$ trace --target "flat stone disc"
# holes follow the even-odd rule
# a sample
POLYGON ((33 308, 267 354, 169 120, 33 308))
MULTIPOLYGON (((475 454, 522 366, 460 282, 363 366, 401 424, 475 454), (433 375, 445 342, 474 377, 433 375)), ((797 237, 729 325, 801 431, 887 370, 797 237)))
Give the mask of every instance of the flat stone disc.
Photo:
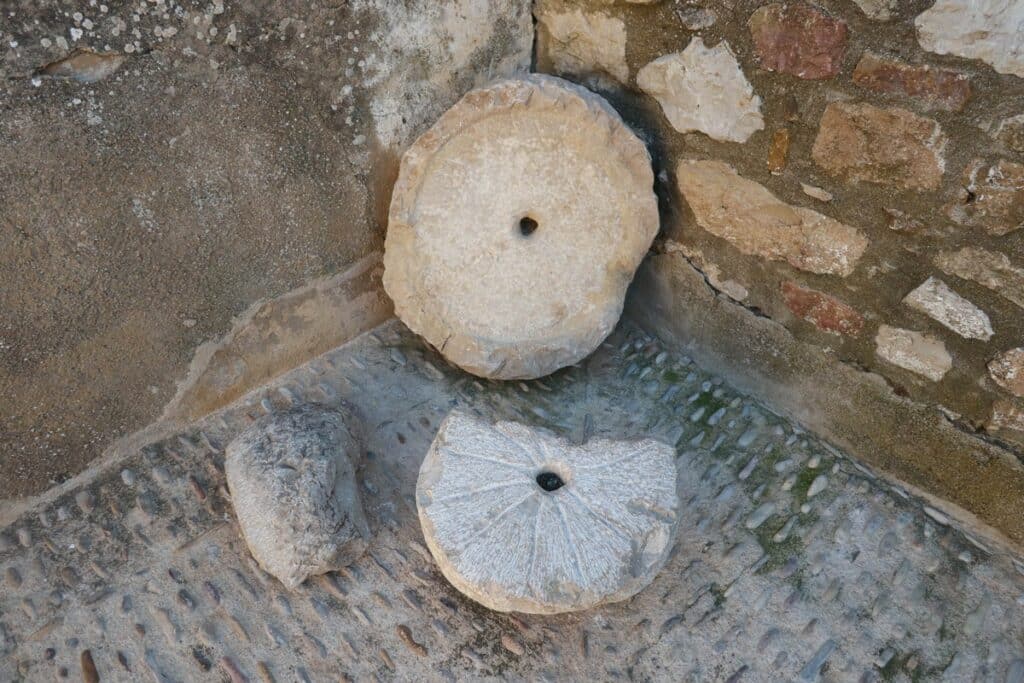
POLYGON ((572 445, 544 431, 509 422, 491 424, 455 411, 445 419, 420 470, 417 486, 417 509, 427 545, 445 577, 465 595, 493 610, 545 614, 580 610, 631 597, 649 584, 666 560, 674 540, 678 507, 674 449, 656 440, 626 441, 592 440, 581 446, 572 445))
POLYGON ((476 375, 503 379, 540 377, 586 357, 608 335, 621 314, 625 291, 658 230, 658 212, 648 151, 605 100, 588 90, 555 77, 530 75, 469 92, 404 154, 391 202, 384 261, 384 286, 394 302, 397 315, 453 363, 476 375))

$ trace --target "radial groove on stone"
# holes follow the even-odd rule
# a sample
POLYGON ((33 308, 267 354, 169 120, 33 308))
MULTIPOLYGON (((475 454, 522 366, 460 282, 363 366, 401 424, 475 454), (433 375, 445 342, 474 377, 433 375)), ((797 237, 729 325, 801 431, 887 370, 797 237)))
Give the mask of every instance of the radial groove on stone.
POLYGON ((502 379, 539 377, 584 358, 608 335, 621 313, 626 288, 659 228, 650 159, 645 147, 601 97, 555 77, 532 75, 521 79, 507 80, 468 93, 405 153, 393 193, 385 249, 383 281, 399 317, 455 364, 477 375, 502 379))
POLYGON ((422 464, 417 485, 417 507, 427 545, 448 581, 470 598, 494 610, 547 614, 579 610, 632 597, 651 581, 667 559, 676 532, 678 505, 674 449, 656 440, 626 441, 592 440, 582 446, 572 445, 546 432, 510 421, 493 424, 457 411, 448 415, 422 464), (550 490, 542 486, 538 476, 554 474, 562 485, 550 490))

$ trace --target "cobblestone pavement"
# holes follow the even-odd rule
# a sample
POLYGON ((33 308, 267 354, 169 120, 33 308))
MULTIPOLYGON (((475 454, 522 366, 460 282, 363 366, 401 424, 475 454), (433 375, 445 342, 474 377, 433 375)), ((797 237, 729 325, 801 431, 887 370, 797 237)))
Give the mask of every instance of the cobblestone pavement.
POLYGON ((394 321, 288 374, 240 403, 184 432, 97 468, 76 487, 28 511, 0 534, 0 680, 272 680, 281 681, 505 679, 727 681, 1024 681, 1024 565, 955 530, 947 519, 736 392, 632 327, 621 328, 589 360, 540 381, 499 383, 476 380, 453 369, 394 321), (491 613, 462 597, 441 577, 423 544, 413 497, 417 468, 443 416, 456 405, 492 417, 521 419, 581 439, 591 434, 653 435, 677 445, 682 519, 674 554, 653 584, 629 601, 582 613, 550 617, 491 613), (300 401, 335 402, 340 396, 359 405, 373 433, 363 473, 367 512, 377 533, 367 555, 354 566, 287 592, 249 559, 232 516, 222 472, 223 445, 256 415, 300 401))

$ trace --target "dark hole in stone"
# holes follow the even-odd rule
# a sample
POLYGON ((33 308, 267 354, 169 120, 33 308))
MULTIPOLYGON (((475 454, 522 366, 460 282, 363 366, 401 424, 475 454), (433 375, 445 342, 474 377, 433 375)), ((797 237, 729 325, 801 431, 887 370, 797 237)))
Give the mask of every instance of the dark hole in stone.
POLYGON ((537 475, 536 480, 539 486, 544 490, 548 492, 554 491, 564 486, 564 482, 556 473, 544 471, 537 475))
POLYGON ((525 237, 529 236, 537 229, 538 225, 536 220, 528 216, 525 216, 519 220, 519 227, 521 234, 525 237))

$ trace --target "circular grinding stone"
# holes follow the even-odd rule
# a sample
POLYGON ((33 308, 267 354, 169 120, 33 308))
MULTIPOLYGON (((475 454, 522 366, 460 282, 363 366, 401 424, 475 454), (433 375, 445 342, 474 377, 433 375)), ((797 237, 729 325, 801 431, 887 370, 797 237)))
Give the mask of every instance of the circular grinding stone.
POLYGON ((470 91, 404 154, 391 202, 384 260, 384 287, 395 303, 397 316, 453 363, 476 375, 501 379, 540 377, 586 357, 609 334, 620 316, 627 287, 659 228, 650 158, 645 147, 601 96, 556 77, 532 75, 470 91))
POLYGON ((445 577, 465 595, 493 610, 545 614, 581 610, 631 597, 651 582, 666 560, 674 542, 678 510, 674 448, 654 440, 628 441, 592 440, 581 446, 572 445, 544 431, 507 421, 493 425, 458 411, 447 416, 421 468, 417 484, 417 506, 425 540, 445 577))

